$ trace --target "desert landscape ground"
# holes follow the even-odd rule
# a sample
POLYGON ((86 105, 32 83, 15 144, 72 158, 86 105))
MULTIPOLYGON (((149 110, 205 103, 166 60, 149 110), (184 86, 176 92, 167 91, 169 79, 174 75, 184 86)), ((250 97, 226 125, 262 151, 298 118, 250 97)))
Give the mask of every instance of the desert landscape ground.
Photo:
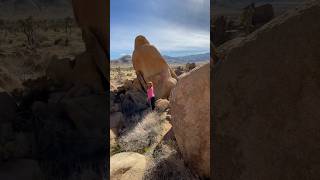
POLYGON ((22 87, 23 82, 29 79, 35 79, 44 75, 47 68, 50 62, 53 58, 61 59, 66 58, 73 58, 85 49, 80 28, 76 24, 73 18, 68 17, 61 19, 40 19, 31 16, 23 19, 12 20, 6 19, 2 19, 0 36, 1 40, 0 49, 1 47, 1 68, 3 68, 3 73, 7 73, 8 78, 14 79, 17 84, 8 83, 4 80, 2 80, 2 87, 7 85, 14 86, 12 87, 8 87, 10 91, 14 88, 22 87))

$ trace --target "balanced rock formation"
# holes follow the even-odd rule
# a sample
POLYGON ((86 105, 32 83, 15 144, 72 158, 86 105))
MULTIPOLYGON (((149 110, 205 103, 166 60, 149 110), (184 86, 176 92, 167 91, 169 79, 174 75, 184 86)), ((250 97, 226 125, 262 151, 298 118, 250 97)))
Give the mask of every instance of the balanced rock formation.
POLYGON ((135 46, 132 58, 133 66, 136 71, 138 78, 140 74, 143 78, 139 79, 141 83, 145 85, 149 81, 153 82, 156 98, 168 98, 171 90, 177 82, 175 78, 176 76, 159 52, 155 46, 151 45, 145 37, 140 35, 136 37, 135 42, 135 46))
POLYGON ((127 179, 134 180, 143 180, 144 176, 145 173, 148 167, 148 162, 149 160, 145 156, 138 153, 130 152, 124 152, 117 154, 113 155, 110 159, 110 179, 113 180, 129 180, 127 179))
POLYGON ((199 67, 198 67, 191 71, 180 76, 176 87, 172 90, 170 98, 170 113, 172 117, 171 121, 174 133, 180 150, 186 163, 190 166, 202 177, 210 177, 210 64, 208 63, 199 67))
POLYGON ((213 105, 215 131, 213 131, 215 137, 212 151, 214 152, 213 179, 227 180, 231 179, 250 180, 288 179, 293 180, 306 179, 320 179, 319 169, 320 165, 320 146, 319 142, 320 136, 320 85, 320 25, 319 21, 320 17, 320 2, 315 2, 303 8, 294 10, 278 17, 241 41, 235 40, 233 45, 225 51, 226 55, 224 59, 214 67, 215 76, 213 84, 214 98, 213 105))

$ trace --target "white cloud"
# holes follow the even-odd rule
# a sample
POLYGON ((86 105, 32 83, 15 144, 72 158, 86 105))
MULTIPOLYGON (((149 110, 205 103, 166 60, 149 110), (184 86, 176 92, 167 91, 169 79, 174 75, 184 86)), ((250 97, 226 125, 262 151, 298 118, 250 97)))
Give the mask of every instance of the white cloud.
POLYGON ((145 24, 146 25, 141 26, 141 24, 133 27, 129 30, 127 26, 123 26, 111 27, 111 51, 120 51, 126 49, 132 51, 134 46, 134 38, 138 35, 143 35, 149 40, 151 44, 155 45, 161 52, 168 51, 175 51, 198 50, 209 51, 210 47, 210 33, 209 31, 190 29, 178 26, 174 24, 169 24, 165 22, 157 23, 157 26, 145 24))

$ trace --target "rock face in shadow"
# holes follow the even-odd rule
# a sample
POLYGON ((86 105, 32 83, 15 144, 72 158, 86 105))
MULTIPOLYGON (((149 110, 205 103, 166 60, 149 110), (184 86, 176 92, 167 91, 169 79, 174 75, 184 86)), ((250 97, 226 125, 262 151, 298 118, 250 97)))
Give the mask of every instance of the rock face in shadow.
POLYGON ((270 4, 266 4, 264 5, 260 5, 262 6, 255 7, 254 12, 252 19, 252 21, 253 25, 257 25, 266 23, 273 19, 274 17, 274 10, 272 5, 270 4))
POLYGON ((173 71, 170 70, 170 68, 155 46, 151 45, 146 38, 140 35, 136 37, 135 42, 135 48, 133 53, 132 60, 133 65, 138 77, 140 72, 145 80, 140 80, 144 84, 149 81, 153 82, 156 98, 168 98, 171 90, 176 83, 176 79, 174 79, 175 75, 173 71))
POLYGON ((109 49, 109 31, 108 26, 110 21, 108 17, 109 12, 110 8, 109 9, 110 4, 106 1, 100 0, 93 1, 81 0, 72 0, 73 9, 74 11, 75 17, 80 27, 84 29, 84 28, 88 28, 90 31, 94 33, 100 43, 101 43, 104 50, 106 53, 109 49))
POLYGON ((16 115, 18 107, 14 99, 6 92, 0 89, 0 102, 1 100, 0 107, 0 123, 7 122, 12 122, 16 117, 16 115))
MULTIPOLYGON (((109 16, 110 5, 105 1, 101 0, 95 1, 77 0, 73 0, 72 3, 76 20, 82 30, 83 39, 85 43, 86 47, 86 52, 84 53, 89 53, 92 57, 87 59, 93 61, 103 77, 107 80, 109 71, 107 72, 109 65, 109 60, 107 59, 107 55, 109 51, 109 26, 108 28, 109 21, 108 14, 109 16)), ((101 80, 104 81, 104 79, 101 80)))
POLYGON ((206 177, 210 177, 210 65, 208 62, 207 64, 200 66, 189 72, 180 76, 177 84, 172 91, 170 97, 170 113, 172 117, 171 121, 174 133, 180 150, 186 163, 201 176, 206 177))
POLYGON ((320 157, 319 149, 320 127, 320 85, 320 26, 318 22, 320 17, 320 6, 318 2, 280 16, 244 39, 230 42, 231 46, 224 50, 225 58, 213 68, 215 75, 213 84, 214 104, 214 125, 215 125, 213 150, 214 154, 213 179, 229 180, 233 179, 244 180, 266 180, 273 179, 277 180, 314 179, 319 179, 320 157))

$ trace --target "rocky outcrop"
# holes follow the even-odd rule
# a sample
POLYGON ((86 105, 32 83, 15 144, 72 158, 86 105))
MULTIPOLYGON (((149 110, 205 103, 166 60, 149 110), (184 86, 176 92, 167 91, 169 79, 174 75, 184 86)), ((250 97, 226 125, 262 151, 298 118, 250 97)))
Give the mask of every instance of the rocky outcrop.
POLYGON ((180 78, 175 88, 172 90, 170 98, 170 113, 172 117, 171 121, 173 129, 179 148, 186 163, 190 166, 201 176, 206 177, 210 177, 210 64, 208 63, 178 77, 180 78))
POLYGON ((107 24, 109 24, 109 20, 110 20, 108 17, 110 4, 105 1, 99 0, 95 1, 77 0, 72 0, 73 9, 74 11, 75 17, 79 25, 82 29, 86 29, 87 28, 92 32, 93 32, 101 44, 106 53, 109 49, 109 30, 107 24))
POLYGON ((148 164, 149 160, 144 156, 138 153, 128 152, 124 152, 117 154, 113 155, 110 159, 110 179, 113 180, 129 180, 127 179, 136 180, 143 180, 144 176, 145 173, 148 167, 148 164))
POLYGON ((173 72, 168 65, 155 46, 151 45, 146 38, 140 35, 136 37, 135 42, 135 47, 132 58, 133 66, 137 74, 137 76, 142 75, 143 79, 139 79, 141 83, 145 86, 148 81, 153 82, 156 98, 168 98, 171 90, 176 83, 176 79, 174 79, 175 75, 171 74, 175 72, 173 72))
POLYGON ((293 180, 304 179, 319 179, 320 175, 317 171, 319 167, 320 155, 319 151, 320 125, 320 113, 319 109, 320 103, 320 50, 320 26, 318 22, 320 17, 320 4, 317 2, 300 9, 281 15, 244 39, 231 41, 229 48, 224 49, 225 58, 214 67, 215 76, 213 84, 214 104, 213 108, 215 125, 213 150, 214 154, 213 179, 230 180, 228 179, 249 180, 258 179, 262 180, 275 179, 289 179, 293 180))
POLYGON ((136 113, 140 112, 144 110, 148 107, 147 104, 147 98, 146 94, 140 91, 132 90, 128 91, 126 91, 125 94, 122 94, 121 101, 121 108, 124 115, 129 116, 134 115, 132 114, 136 113))
POLYGON ((175 70, 175 74, 178 76, 182 74, 183 74, 184 70, 182 66, 178 66, 175 70))
MULTIPOLYGON (((91 2, 84 0, 73 0, 72 2, 75 18, 78 24, 82 30, 83 39, 85 43, 86 47, 86 51, 78 57, 85 60, 82 60, 81 64, 86 63, 91 65, 87 67, 84 66, 83 68, 90 68, 92 67, 91 63, 94 64, 95 69, 86 70, 80 72, 93 72, 98 73, 101 79, 95 82, 90 83, 95 83, 94 87, 101 83, 106 90, 107 84, 108 74, 107 70, 109 65, 108 61, 107 56, 109 49, 109 31, 108 26, 105 25, 109 23, 109 19, 106 14, 109 14, 109 3, 101 0, 97 1, 91 2), (89 61, 91 62, 84 62, 89 61)), ((78 60, 76 58, 75 63, 77 64, 78 60)), ((80 81, 83 78, 79 78, 80 81)), ((82 75, 86 76, 85 74, 82 75)))
POLYGON ((90 91, 97 93, 103 92, 103 87, 102 80, 93 58, 92 54, 88 52, 85 52, 75 57, 77 58, 72 60, 68 58, 59 59, 55 56, 53 56, 49 63, 48 67, 45 74, 57 84, 63 86, 69 90, 74 89, 68 93, 72 96, 76 91, 84 87, 89 87, 90 91))

